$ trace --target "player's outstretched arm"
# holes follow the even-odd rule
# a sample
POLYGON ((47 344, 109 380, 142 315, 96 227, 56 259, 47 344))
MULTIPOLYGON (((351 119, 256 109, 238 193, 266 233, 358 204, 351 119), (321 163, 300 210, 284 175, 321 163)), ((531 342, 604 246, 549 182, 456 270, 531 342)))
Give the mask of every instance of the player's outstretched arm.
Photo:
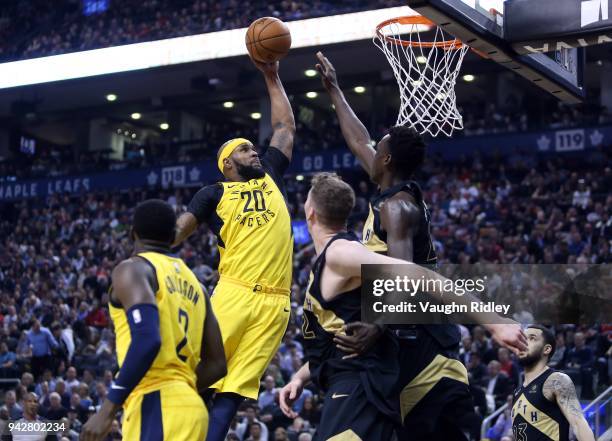
POLYGON ((578 441, 595 441, 595 438, 584 416, 579 402, 577 396, 574 384, 567 374, 559 372, 555 372, 548 377, 543 386, 543 392, 546 398, 556 401, 565 417, 568 421, 578 441))
POLYGON ((99 412, 88 420, 83 428, 80 439, 86 441, 97 441, 102 439, 109 431, 116 414, 128 396, 144 376, 157 356, 161 346, 161 339, 159 325, 159 315, 153 287, 156 283, 154 274, 150 266, 140 258, 131 258, 117 265, 112 275, 112 296, 114 300, 120 303, 126 314, 130 329, 131 341, 120 370, 110 391, 99 412))
POLYGON ((196 368, 198 393, 203 394, 213 384, 227 374, 227 367, 225 354, 220 329, 208 295, 205 291, 204 296, 206 300, 206 318, 204 326, 201 351, 201 360, 196 368))
MULTIPOLYGON (((461 296, 442 295, 447 293, 441 289, 449 279, 439 274, 420 266, 407 261, 378 254, 371 251, 361 244, 353 241, 337 240, 328 248, 326 260, 328 266, 335 273, 346 278, 361 277, 361 264, 374 264, 381 265, 381 276, 393 280, 397 275, 393 269, 383 265, 410 265, 408 274, 411 278, 427 280, 437 280, 441 282, 424 284, 432 290, 422 292, 446 304, 465 305, 469 318, 477 323, 486 324, 487 329, 511 329, 515 339, 511 341, 507 339, 503 341, 504 346, 515 351, 526 348, 526 338, 520 329, 520 326, 511 320, 501 317, 495 313, 471 313, 470 302, 480 300, 467 293, 461 296), (491 323, 500 323, 500 325, 488 325, 491 323)), ((330 301, 331 297, 324 300, 330 301)))
POLYGON ((370 144, 371 139, 367 130, 356 115, 348 103, 338 83, 335 68, 322 52, 318 52, 317 55, 319 62, 315 67, 321 76, 323 84, 330 96, 335 109, 343 136, 353 154, 357 157, 368 175, 372 176, 372 171, 375 151, 370 144))
POLYGON ((279 62, 269 63, 263 63, 252 60, 256 67, 263 73, 271 103, 271 124, 273 131, 270 145, 279 149, 290 161, 292 156, 296 126, 292 108, 286 94, 282 83, 278 74, 279 62))

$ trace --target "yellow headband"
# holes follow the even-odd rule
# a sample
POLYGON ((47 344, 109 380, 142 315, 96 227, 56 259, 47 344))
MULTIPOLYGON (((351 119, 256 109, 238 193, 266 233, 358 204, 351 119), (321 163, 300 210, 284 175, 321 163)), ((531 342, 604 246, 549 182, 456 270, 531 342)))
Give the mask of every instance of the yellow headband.
POLYGON ((224 159, 228 158, 233 152, 237 147, 245 143, 252 144, 250 141, 244 138, 236 138, 226 142, 219 156, 218 161, 218 166, 219 170, 223 173, 223 165, 224 159))

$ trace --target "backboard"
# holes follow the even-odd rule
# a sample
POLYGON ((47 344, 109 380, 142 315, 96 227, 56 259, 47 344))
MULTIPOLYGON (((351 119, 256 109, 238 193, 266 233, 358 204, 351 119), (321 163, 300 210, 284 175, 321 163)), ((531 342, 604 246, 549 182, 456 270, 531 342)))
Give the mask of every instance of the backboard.
MULTIPOLYGON (((498 63, 522 76, 565 102, 572 103, 581 102, 585 95, 583 84, 583 73, 585 57, 584 48, 563 48, 562 50, 545 53, 519 54, 513 47, 512 43, 505 37, 504 20, 505 0, 407 0, 408 6, 420 14, 430 19, 447 32, 456 37, 474 49, 482 56, 498 63)), ((520 17, 513 17, 516 21, 520 21, 520 17)))

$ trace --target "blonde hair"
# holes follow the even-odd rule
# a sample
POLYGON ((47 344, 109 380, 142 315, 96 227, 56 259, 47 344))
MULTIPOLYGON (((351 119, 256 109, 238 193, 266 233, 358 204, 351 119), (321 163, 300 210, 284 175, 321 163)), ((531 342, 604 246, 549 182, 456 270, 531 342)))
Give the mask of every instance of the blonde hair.
POLYGON ((310 193, 314 204, 317 216, 325 226, 335 227, 340 227, 345 226, 349 216, 355 205, 355 194, 350 185, 345 182, 336 174, 327 172, 315 175, 312 180, 310 193))

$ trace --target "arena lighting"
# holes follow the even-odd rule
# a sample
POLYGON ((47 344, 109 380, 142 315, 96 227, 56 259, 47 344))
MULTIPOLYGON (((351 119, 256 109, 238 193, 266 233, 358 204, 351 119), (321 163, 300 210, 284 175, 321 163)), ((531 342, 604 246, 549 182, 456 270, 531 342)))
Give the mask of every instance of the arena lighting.
POLYGON ((131 114, 131 118, 135 120, 136 120, 140 119, 142 115, 140 113, 136 112, 135 112, 131 114))
POLYGON ((423 64, 427 62, 427 58, 424 56, 418 56, 416 59, 416 60, 419 64, 423 64))
POLYGON ((475 76, 471 74, 467 74, 462 77, 462 79, 466 82, 473 82, 475 80, 475 76))
POLYGON ((254 112, 250 114, 250 117, 255 120, 259 120, 261 117, 261 113, 257 112, 254 112))
POLYGON ((163 124, 162 122, 159 126, 161 130, 168 130, 169 128, 169 124, 165 122, 163 124))
MULTIPOLYGON (((12 62, 0 64, 0 89, 35 84, 152 68, 243 55, 247 54, 244 39, 246 28, 230 30, 92 50, 12 62)), ((396 7, 294 21, 286 23, 292 34, 292 49, 361 40, 371 40, 376 24, 390 17, 417 15, 408 6, 396 7)))
POLYGON ((296 178, 297 181, 302 181, 304 180, 304 176, 302 175, 297 175, 296 178))
POLYGON ((316 98, 318 95, 318 93, 313 91, 309 91, 311 92, 307 92, 306 95, 307 98, 312 99, 316 98))
POLYGON ((357 93, 361 94, 365 92, 366 90, 367 89, 363 86, 356 86, 353 90, 357 93))
POLYGON ((116 101, 117 97, 117 95, 115 94, 107 94, 106 96, 106 100, 110 102, 116 101))
POLYGON ((134 139, 137 137, 136 133, 132 133, 131 138, 134 139))
POLYGON ((305 76, 309 77, 313 77, 316 76, 317 72, 316 70, 312 69, 308 69, 304 71, 305 76))
POLYGON ((226 108, 233 108, 234 106, 234 102, 231 101, 227 101, 223 103, 223 107, 226 108))

